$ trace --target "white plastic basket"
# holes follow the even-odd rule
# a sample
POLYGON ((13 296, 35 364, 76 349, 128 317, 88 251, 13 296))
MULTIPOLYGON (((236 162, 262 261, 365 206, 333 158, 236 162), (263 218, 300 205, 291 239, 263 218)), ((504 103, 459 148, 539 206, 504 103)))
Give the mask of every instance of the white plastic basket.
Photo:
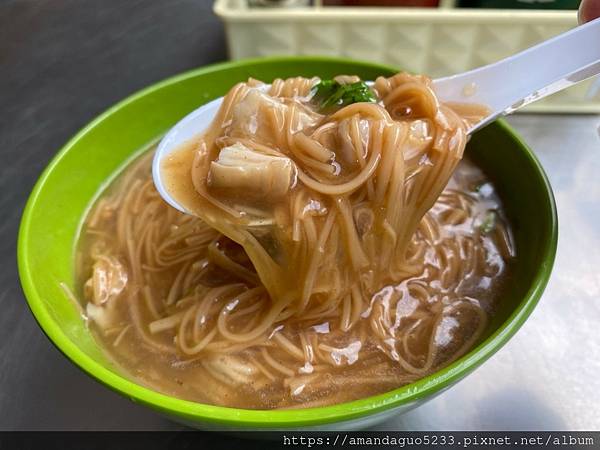
MULTIPOLYGON (((437 77, 453 74, 496 61, 569 29, 577 24, 576 11, 536 10, 494 10, 453 8, 453 0, 443 1, 440 8, 360 8, 311 6, 294 8, 249 8, 246 0, 216 0, 213 11, 224 21, 228 41, 230 58, 234 59, 279 55, 321 55, 340 56, 397 66, 409 71, 437 77)), ((593 81, 587 81, 527 107, 528 111, 545 112, 576 112, 583 113, 600 112, 600 95, 598 87, 593 81)))

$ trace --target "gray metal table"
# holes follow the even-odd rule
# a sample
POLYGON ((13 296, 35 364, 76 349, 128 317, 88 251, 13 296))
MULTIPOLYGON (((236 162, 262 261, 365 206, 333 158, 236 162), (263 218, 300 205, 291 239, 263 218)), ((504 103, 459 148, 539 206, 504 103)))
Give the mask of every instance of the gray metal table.
MULTIPOLYGON (((88 378, 62 356, 42 334, 28 310, 18 282, 15 260, 16 234, 22 208, 34 181, 53 154, 74 132, 115 101, 144 86, 186 69, 226 58, 221 26, 210 11, 210 2, 201 0, 158 1, 86 0, 6 0, 0 6, 0 259, 0 430, 64 429, 177 429, 181 427, 126 400, 88 378)), ((597 128, 600 118, 591 116, 519 116, 509 119, 531 145, 548 172, 556 194, 560 224, 559 246, 554 273, 538 308, 512 341, 466 380, 424 406, 380 426, 386 429, 446 430, 543 430, 547 429, 600 430, 600 240, 600 145, 597 128)))

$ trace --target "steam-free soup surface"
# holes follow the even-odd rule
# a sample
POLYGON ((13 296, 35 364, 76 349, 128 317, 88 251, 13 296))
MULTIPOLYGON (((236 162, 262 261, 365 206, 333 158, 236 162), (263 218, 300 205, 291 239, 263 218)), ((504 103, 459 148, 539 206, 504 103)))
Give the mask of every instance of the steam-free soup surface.
POLYGON ((78 277, 90 327, 119 367, 135 379, 163 393, 198 402, 253 409, 294 408, 333 404, 388 391, 432 373, 463 355, 480 339, 510 276, 511 261, 515 256, 510 229, 493 185, 472 162, 460 159, 466 142, 465 127, 482 109, 438 104, 426 78, 402 75, 377 81, 369 92, 354 77, 344 77, 332 84, 362 101, 327 105, 332 90, 313 96, 318 79, 278 80, 268 89, 255 80, 232 88, 212 128, 178 150, 163 167, 174 197, 198 216, 183 214, 166 205, 154 188, 150 171, 153 149, 126 168, 95 204, 87 219, 79 248, 78 277))

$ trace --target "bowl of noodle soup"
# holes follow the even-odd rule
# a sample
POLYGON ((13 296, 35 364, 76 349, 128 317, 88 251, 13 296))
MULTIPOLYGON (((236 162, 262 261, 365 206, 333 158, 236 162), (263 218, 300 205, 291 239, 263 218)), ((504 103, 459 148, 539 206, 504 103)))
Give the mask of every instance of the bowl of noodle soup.
MULTIPOLYGON (((32 192, 21 222, 18 252, 20 277, 30 308, 46 335, 66 356, 94 378, 127 397, 192 426, 246 429, 271 428, 362 428, 423 403, 460 380, 502 347, 525 321, 540 298, 551 272, 557 241, 557 220, 552 190, 535 156, 503 121, 494 122, 470 138, 462 161, 426 164, 454 174, 449 184, 434 185, 436 173, 412 173, 409 166, 390 170, 385 189, 376 184, 357 191, 355 178, 344 179, 333 191, 322 183, 327 177, 325 147, 305 139, 283 143, 306 165, 299 179, 313 190, 288 192, 289 167, 285 157, 263 149, 265 141, 280 139, 273 129, 253 129, 254 139, 235 127, 235 117, 223 121, 232 128, 204 139, 210 162, 193 166, 198 174, 191 187, 179 186, 182 200, 190 189, 208 189, 196 180, 213 180, 209 188, 223 195, 222 210, 232 211, 229 223, 219 217, 218 198, 189 208, 199 210, 203 223, 168 208, 153 189, 149 168, 151 152, 167 130, 192 110, 220 95, 258 92, 256 79, 274 83, 270 95, 283 99, 287 88, 311 90, 317 82, 345 73, 376 81, 375 90, 382 100, 400 84, 413 86, 425 82, 384 66, 331 58, 273 58, 221 64, 191 71, 149 87, 108 110, 73 137, 47 167, 32 192), (106 314, 106 305, 135 277, 146 280, 128 294, 142 308, 106 314), (256 160, 251 177, 230 177, 236 168, 227 163, 240 152, 263 151, 270 159, 251 153, 256 160), (289 223, 289 233, 265 233, 270 223, 261 207, 272 204, 280 223, 289 223), (232 178, 238 190, 258 189, 260 195, 249 196, 239 216, 239 192, 227 198, 232 178), (434 258, 421 240, 436 249, 438 271, 425 273, 414 261, 434 258), (393 179, 401 175, 416 180, 404 195, 393 179), (128 342, 137 327, 146 350, 128 342), (315 249, 339 259, 315 263, 315 249), (279 167, 284 181, 260 170, 266 167, 279 167), (394 290, 379 289, 383 280, 399 281, 394 290), (121 313, 133 317, 132 322, 118 328, 121 313), (388 240, 368 237, 377 226, 388 240), (160 311, 153 307, 156 295, 166 298, 160 311), (424 221, 402 220, 412 210, 424 221), (402 336, 388 347, 390 329, 402 336), (463 230, 466 223, 477 232, 476 240, 463 230), (293 314, 287 310, 301 311, 302 319, 290 323, 293 314), (412 255, 399 265, 395 252, 412 255), (357 223, 357 236, 348 233, 348 223, 357 223), (217 304, 221 312, 212 317, 207 313, 217 304), (391 199, 383 210, 371 206, 391 199), (463 282, 475 272, 477 284, 463 282), (405 198, 401 208, 392 206, 397 198, 405 198), (282 80, 306 76, 290 85, 282 80), (433 294, 430 286, 438 286, 443 295, 433 294), (195 388, 193 380, 200 380, 205 390, 195 388), (362 304, 367 289, 372 300, 362 304), (441 350, 431 351, 433 340, 441 350)), ((385 147, 411 141, 418 150, 421 122, 397 127, 375 110, 332 114, 336 126, 301 105, 287 119, 306 127, 319 142, 344 142, 344 136, 361 136, 361 129, 380 130, 381 145, 374 131, 362 141, 367 149, 355 168, 359 175, 389 157, 385 147)), ((171 180, 183 179, 179 170, 193 158, 183 148, 180 160, 171 160, 171 180)), ((274 124, 280 119, 276 107, 263 110, 274 124)), ((339 157, 339 174, 352 166, 339 157)), ((411 114, 388 107, 391 116, 411 114)), ((456 145, 456 137, 438 145, 456 145)))

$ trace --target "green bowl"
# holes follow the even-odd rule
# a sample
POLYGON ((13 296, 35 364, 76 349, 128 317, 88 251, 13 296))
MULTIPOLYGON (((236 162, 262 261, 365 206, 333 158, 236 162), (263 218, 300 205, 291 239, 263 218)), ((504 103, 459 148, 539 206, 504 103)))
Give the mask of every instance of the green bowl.
POLYGON ((235 409, 195 403, 168 396, 149 389, 122 375, 103 353, 89 332, 77 309, 58 285, 62 280, 72 287, 74 282, 74 251, 83 218, 98 195, 119 170, 139 151, 155 141, 180 119, 203 103, 225 93, 234 83, 252 77, 264 80, 295 75, 330 77, 337 74, 356 74, 366 79, 395 73, 395 69, 373 64, 330 58, 301 57, 261 59, 220 64, 191 71, 163 81, 129 97, 107 111, 74 136, 60 151, 43 173, 32 192, 23 215, 18 242, 18 259, 21 282, 30 307, 40 326, 54 344, 73 362, 97 380, 134 401, 148 406, 176 420, 200 428, 270 429, 315 428, 362 428, 419 405, 465 377, 504 345, 529 316, 540 297, 551 273, 557 242, 557 219, 553 195, 545 174, 531 151, 504 121, 497 121, 474 135, 468 146, 468 153, 488 174, 496 184, 514 227, 518 256, 513 278, 487 334, 476 348, 451 365, 419 381, 384 394, 333 406, 299 410, 269 411, 235 409))

